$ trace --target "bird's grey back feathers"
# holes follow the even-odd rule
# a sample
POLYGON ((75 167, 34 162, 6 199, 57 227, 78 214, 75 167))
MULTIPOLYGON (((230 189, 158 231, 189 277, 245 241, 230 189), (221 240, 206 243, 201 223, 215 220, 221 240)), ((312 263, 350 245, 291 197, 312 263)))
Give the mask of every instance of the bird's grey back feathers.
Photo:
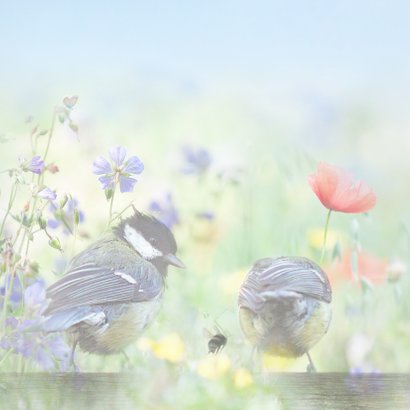
POLYGON ((306 258, 300 257, 281 257, 277 258, 266 258, 258 260, 251 269, 241 287, 239 295, 238 303, 240 307, 246 307, 255 312, 260 311, 267 300, 277 298, 299 298, 303 295, 309 296, 320 301, 330 303, 332 294, 330 284, 327 276, 318 265, 306 258))
POLYGON ((108 235, 105 238, 93 244, 73 259, 67 272, 61 279, 47 289, 47 297, 51 300, 47 310, 43 313, 47 316, 55 313, 82 306, 90 306, 102 304, 129 303, 149 300, 161 293, 164 285, 164 279, 154 265, 140 257, 128 244, 112 235, 108 235), (109 246, 112 241, 116 241, 115 246, 109 246), (117 253, 121 253, 121 257, 117 257, 117 253))

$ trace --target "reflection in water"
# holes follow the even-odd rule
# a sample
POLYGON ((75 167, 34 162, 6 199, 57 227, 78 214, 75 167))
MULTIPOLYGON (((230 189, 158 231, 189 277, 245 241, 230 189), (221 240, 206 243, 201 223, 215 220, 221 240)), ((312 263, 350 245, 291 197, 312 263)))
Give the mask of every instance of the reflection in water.
MULTIPOLYGON (((40 373, 20 374, 0 373, 0 409, 93 409, 164 408, 162 409, 174 408, 171 403, 162 403, 164 390, 156 384, 157 397, 153 398, 144 393, 153 389, 152 381, 143 381, 138 374, 89 373, 71 374, 44 374, 40 373)), ((406 374, 363 374, 357 375, 338 373, 279 373, 261 377, 259 382, 264 384, 266 394, 277 408, 302 409, 345 409, 349 408, 360 409, 410 409, 410 376, 406 374)), ((198 379, 197 391, 198 395, 198 403, 189 403, 196 408, 207 408, 207 403, 215 405, 214 397, 200 397, 203 392, 201 384, 206 382, 198 379)), ((250 394, 242 397, 243 408, 249 408, 248 404, 254 403, 254 397, 250 394)), ((178 381, 174 380, 175 384, 172 388, 181 391, 178 381)), ((223 408, 230 408, 226 402, 223 408)), ((180 398, 179 405, 185 401, 180 398)), ((218 388, 217 382, 214 389, 218 388)))

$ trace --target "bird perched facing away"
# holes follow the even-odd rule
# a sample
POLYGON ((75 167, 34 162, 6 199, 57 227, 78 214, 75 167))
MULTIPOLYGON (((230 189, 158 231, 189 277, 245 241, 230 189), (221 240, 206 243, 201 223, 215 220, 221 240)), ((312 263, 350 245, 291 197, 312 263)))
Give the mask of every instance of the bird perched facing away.
POLYGON ((299 357, 306 353, 308 357, 310 365, 307 369, 315 370, 309 351, 326 333, 331 319, 331 312, 330 305, 332 293, 329 281, 324 271, 315 263, 304 257, 280 257, 278 258, 266 258, 256 261, 241 286, 238 299, 240 324, 243 332, 248 341, 259 350, 273 355, 285 357, 299 357))
POLYGON ((167 227, 155 218, 135 210, 135 214, 124 220, 109 233, 73 258, 64 276, 47 289, 47 297, 50 302, 44 314, 46 316, 41 329, 46 332, 68 331, 73 344, 71 360, 75 370, 74 354, 77 344, 86 352, 106 355, 118 352, 136 339, 153 320, 159 311, 169 264, 184 269, 184 265, 176 256, 177 246, 173 235, 167 227))

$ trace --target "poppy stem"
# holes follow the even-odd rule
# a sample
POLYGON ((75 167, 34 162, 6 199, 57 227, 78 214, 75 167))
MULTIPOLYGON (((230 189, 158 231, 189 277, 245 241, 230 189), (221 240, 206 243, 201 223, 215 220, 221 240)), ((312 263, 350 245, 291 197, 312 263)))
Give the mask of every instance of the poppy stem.
POLYGON ((332 211, 330 208, 327 215, 327 217, 324 232, 322 249, 320 261, 320 264, 324 263, 323 262, 326 250, 326 245, 328 229, 330 218, 330 216, 332 211))

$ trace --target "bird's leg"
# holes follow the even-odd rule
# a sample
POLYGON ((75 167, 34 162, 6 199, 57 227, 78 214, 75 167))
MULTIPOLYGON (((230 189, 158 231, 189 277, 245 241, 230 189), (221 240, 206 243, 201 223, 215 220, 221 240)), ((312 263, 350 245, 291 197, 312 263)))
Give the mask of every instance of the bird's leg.
POLYGON ((132 367, 131 361, 128 356, 126 352, 124 351, 126 350, 121 350, 121 352, 125 360, 124 367, 124 368, 128 368, 129 370, 133 368, 132 367))
POLYGON ((79 368, 76 364, 74 359, 75 355, 75 351, 78 343, 78 340, 75 340, 73 344, 70 356, 70 363, 73 367, 75 373, 79 372, 79 368))
POLYGON ((306 354, 308 358, 309 362, 309 365, 307 367, 307 372, 312 373, 312 372, 316 372, 316 369, 314 365, 310 355, 308 351, 306 354))

